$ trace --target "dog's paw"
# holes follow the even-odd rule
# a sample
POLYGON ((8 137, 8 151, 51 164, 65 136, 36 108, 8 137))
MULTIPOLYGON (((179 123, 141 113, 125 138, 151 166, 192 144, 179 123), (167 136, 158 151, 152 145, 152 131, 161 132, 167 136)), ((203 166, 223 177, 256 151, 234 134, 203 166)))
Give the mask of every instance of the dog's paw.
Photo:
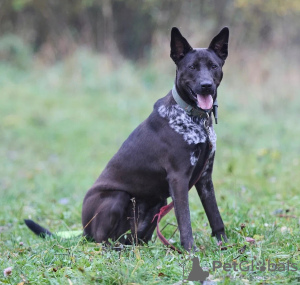
POLYGON ((196 246, 194 245, 192 248, 191 252, 194 253, 198 252, 201 250, 196 246))
POLYGON ((215 236, 217 238, 218 246, 224 244, 224 243, 228 243, 228 240, 226 234, 223 232, 219 232, 221 233, 216 233, 215 236))

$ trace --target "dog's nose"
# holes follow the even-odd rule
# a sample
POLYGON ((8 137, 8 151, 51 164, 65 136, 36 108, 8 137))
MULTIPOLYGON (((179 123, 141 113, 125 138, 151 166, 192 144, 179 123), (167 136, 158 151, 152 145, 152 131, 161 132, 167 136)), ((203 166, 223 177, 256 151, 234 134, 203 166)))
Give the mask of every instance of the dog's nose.
POLYGON ((203 82, 199 85, 201 85, 201 89, 204 91, 210 89, 212 86, 212 82, 210 81, 207 81, 203 82))

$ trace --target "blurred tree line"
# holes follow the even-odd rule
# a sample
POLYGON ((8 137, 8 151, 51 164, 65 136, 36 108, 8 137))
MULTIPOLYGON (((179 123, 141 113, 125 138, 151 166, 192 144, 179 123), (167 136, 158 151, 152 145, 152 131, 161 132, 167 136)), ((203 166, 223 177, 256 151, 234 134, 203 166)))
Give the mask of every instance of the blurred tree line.
POLYGON ((64 0, 0 0, 0 58, 1 56, 1 39, 10 35, 16 36, 29 45, 34 52, 53 60, 59 59, 76 49, 77 45, 86 45, 100 52, 110 53, 114 55, 118 54, 130 59, 137 60, 147 55, 152 45, 155 35, 159 34, 168 35, 172 26, 176 25, 195 34, 199 34, 205 31, 213 34, 225 25, 230 26, 238 36, 235 40, 235 45, 260 45, 258 44, 283 46, 300 44, 300 0, 274 0, 270 1, 256 0, 201 0, 197 1, 155 0, 64 0))

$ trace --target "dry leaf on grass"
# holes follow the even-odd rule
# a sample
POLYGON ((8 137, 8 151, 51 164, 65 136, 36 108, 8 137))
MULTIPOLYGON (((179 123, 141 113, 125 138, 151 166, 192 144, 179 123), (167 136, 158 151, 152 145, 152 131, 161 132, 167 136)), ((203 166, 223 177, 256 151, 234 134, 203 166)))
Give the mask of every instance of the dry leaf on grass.
POLYGON ((7 267, 9 268, 4 269, 3 273, 5 277, 7 277, 11 275, 12 273, 12 267, 7 267))

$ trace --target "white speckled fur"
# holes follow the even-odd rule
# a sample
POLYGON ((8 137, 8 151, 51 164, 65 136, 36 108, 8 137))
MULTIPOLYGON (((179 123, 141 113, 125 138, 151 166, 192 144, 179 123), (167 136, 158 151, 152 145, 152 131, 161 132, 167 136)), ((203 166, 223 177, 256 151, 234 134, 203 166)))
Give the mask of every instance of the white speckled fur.
POLYGON ((216 134, 212 125, 210 128, 210 140, 212 144, 212 149, 211 153, 213 154, 215 152, 216 148, 217 135, 216 134))
POLYGON ((198 158, 195 154, 195 152, 191 152, 190 157, 190 161, 192 166, 196 165, 196 164, 198 160, 198 158))
MULTIPOLYGON (((158 109, 160 116, 164 118, 167 118, 170 126, 173 129, 178 133, 182 135, 184 139, 189 145, 193 144, 204 143, 207 139, 207 134, 204 128, 204 119, 202 118, 189 116, 179 105, 173 105, 169 107, 162 105, 158 109)), ((212 153, 214 153, 216 148, 216 134, 213 128, 214 127, 210 127, 210 139, 213 146, 212 153)), ((197 164, 198 157, 196 157, 194 152, 191 152, 190 157, 190 161, 193 166, 197 164)))

